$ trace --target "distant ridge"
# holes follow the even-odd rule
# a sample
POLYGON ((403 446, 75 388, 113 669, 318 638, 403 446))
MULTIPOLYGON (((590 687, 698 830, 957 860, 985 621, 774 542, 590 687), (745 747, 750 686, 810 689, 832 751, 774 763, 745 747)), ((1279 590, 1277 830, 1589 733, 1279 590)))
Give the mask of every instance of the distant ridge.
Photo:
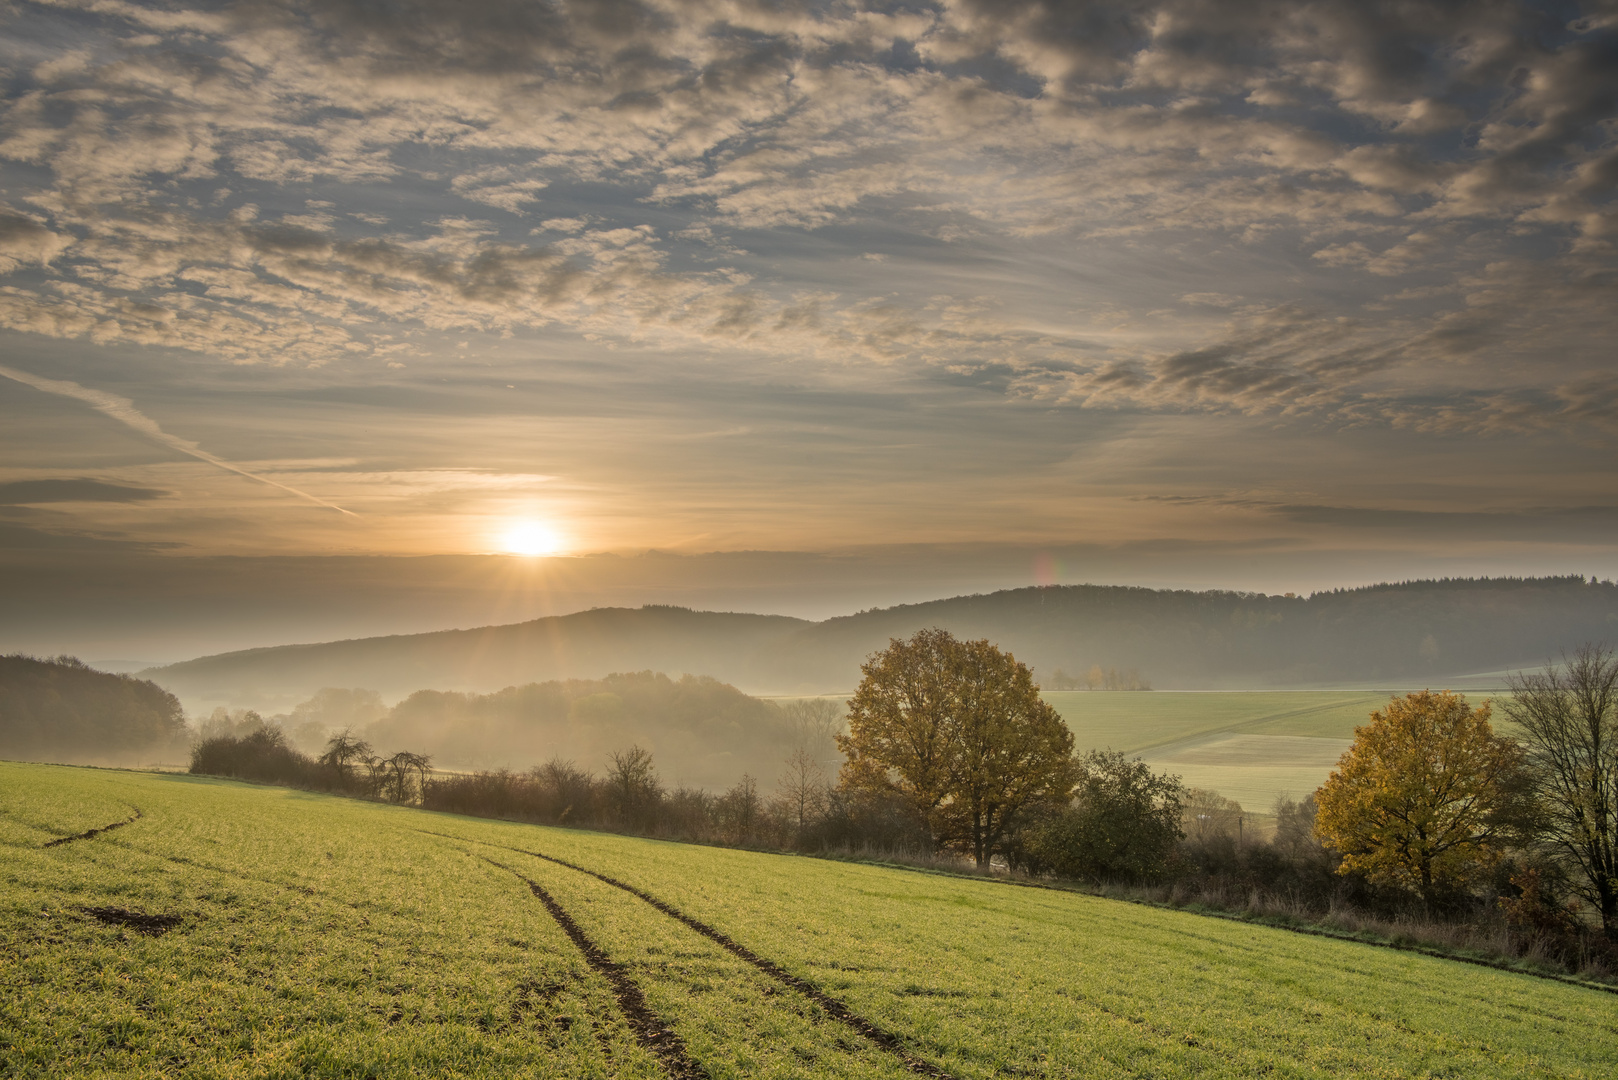
POLYGON ((209 656, 149 670, 142 675, 172 689, 184 699, 268 704, 300 699, 323 686, 363 687, 398 696, 422 688, 488 691, 519 683, 575 677, 594 678, 616 671, 656 670, 675 673, 709 674, 734 682, 741 670, 735 662, 723 664, 725 675, 712 668, 718 660, 751 656, 762 642, 814 624, 786 616, 707 612, 650 604, 639 609, 603 608, 505 625, 252 649, 209 656))
POLYGON ((300 700, 323 686, 363 687, 398 696, 422 688, 489 691, 515 684, 558 678, 597 678, 614 671, 650 670, 709 675, 757 693, 838 692, 853 687, 861 660, 893 638, 931 625, 994 641, 1048 677, 1058 666, 1076 673, 1096 664, 1138 668, 1159 688, 1224 689, 1336 684, 1440 683, 1444 678, 1542 663, 1586 641, 1618 641, 1618 586, 1572 577, 1451 579, 1381 584, 1293 597, 1226 591, 1195 591, 1088 585, 1033 587, 869 610, 816 623, 784 616, 694 611, 678 607, 603 608, 509 625, 256 649, 206 657, 141 672, 189 702, 277 705, 300 700))

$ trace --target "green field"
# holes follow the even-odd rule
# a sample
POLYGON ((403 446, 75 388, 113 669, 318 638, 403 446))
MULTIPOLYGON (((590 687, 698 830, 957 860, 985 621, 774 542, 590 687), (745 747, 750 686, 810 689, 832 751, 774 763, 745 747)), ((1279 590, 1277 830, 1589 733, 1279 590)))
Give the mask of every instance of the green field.
MULTIPOLYGON (((1241 803, 1247 811, 1267 814, 1279 794, 1302 798, 1322 784, 1353 738, 1354 728, 1368 722, 1370 713, 1389 701, 1390 692, 1340 691, 1212 692, 1046 692, 1042 695, 1063 715, 1076 737, 1079 749, 1111 748, 1139 756, 1155 768, 1181 775, 1187 785, 1214 790, 1241 803)), ((1488 699, 1488 694, 1468 694, 1475 703, 1488 699)))
POLYGON ((181 776, 0 763, 0 956, 0 1076, 372 1077, 376 1076, 1049 1077, 1600 1077, 1618 1074, 1618 999, 1598 991, 1428 957, 1074 894, 873 867, 468 819, 292 791, 181 776), (141 817, 108 833, 46 847, 49 842, 133 816, 141 817))

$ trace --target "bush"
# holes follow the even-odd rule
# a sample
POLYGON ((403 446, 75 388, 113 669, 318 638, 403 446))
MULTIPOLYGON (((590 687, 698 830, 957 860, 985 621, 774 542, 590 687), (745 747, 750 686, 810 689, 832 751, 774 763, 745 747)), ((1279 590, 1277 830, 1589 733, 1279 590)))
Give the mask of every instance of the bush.
POLYGON ((1180 823, 1185 792, 1177 777, 1153 773, 1143 761, 1126 759, 1120 751, 1092 751, 1080 759, 1080 777, 1072 804, 1049 814, 1027 829, 1015 851, 1018 863, 1029 871, 1085 880, 1142 882, 1160 879, 1167 873, 1182 835, 1180 823))
POLYGON ((288 745, 285 735, 278 727, 263 727, 241 736, 219 735, 202 739, 191 750, 190 773, 247 779, 290 786, 327 788, 327 773, 312 759, 288 745))

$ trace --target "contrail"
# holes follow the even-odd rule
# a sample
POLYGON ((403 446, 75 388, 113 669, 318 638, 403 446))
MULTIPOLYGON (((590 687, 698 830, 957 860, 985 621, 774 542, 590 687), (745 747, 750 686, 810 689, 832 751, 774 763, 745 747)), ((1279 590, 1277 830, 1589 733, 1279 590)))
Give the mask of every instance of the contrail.
POLYGON ((71 381, 48 379, 0 365, 0 375, 42 391, 76 399, 167 447, 225 470, 279 489, 318 505, 351 516, 358 515, 323 499, 272 479, 254 473, 204 450, 195 443, 163 431, 158 424, 135 408, 131 400, 80 385, 71 381))

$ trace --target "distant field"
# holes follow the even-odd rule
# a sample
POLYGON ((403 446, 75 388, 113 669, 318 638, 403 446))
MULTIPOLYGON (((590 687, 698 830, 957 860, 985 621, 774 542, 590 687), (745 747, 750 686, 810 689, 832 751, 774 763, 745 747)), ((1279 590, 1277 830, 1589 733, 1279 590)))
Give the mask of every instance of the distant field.
POLYGON ((1389 700, 1388 693, 1293 691, 1269 692, 1056 692, 1042 695, 1063 715, 1084 749, 1105 747, 1139 754, 1192 738, 1217 733, 1246 733, 1352 739, 1354 727, 1367 722, 1369 713, 1389 700))
POLYGON ((0 763, 0 1076, 486 1077, 1087 1077, 1611 1077, 1618 1069, 1614 997, 1592 990, 1405 953, 1072 894, 870 867, 460 818, 304 793, 178 776, 0 763), (108 833, 44 846, 134 814, 142 816, 108 833))
MULTIPOLYGON (((1369 714, 1389 701, 1389 692, 1334 691, 1220 692, 1045 692, 1044 697, 1064 716, 1081 748, 1111 748, 1138 755, 1156 768, 1180 774, 1188 785, 1214 790, 1241 803, 1248 812, 1268 814, 1278 794, 1301 798, 1321 785, 1352 740, 1355 727, 1369 722, 1369 714)), ((1469 694, 1474 702, 1487 701, 1487 694, 1469 694)))

